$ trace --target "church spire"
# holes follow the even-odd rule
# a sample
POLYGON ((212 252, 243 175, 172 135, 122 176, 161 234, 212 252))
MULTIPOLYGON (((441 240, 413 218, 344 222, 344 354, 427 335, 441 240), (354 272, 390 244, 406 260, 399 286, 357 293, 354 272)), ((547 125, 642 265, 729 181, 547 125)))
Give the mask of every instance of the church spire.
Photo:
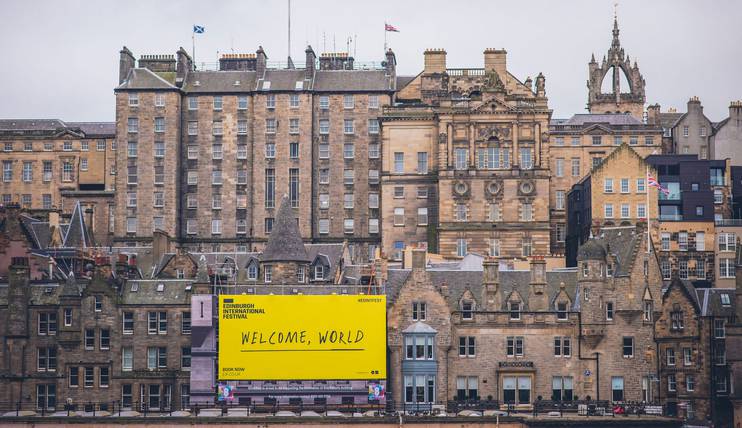
POLYGON ((618 3, 614 3, 614 23, 612 32, 613 38, 612 42, 612 46, 615 50, 620 48, 619 33, 619 29, 617 19, 617 9, 618 3))

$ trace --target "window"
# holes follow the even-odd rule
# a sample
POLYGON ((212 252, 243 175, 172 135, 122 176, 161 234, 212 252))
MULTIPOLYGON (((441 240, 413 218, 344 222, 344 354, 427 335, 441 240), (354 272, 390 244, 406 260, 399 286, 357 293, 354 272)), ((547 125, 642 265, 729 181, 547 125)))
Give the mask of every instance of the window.
POLYGON ((622 144, 622 137, 620 136, 614 136, 614 145, 618 146, 622 144))
POLYGON ((734 259, 728 258, 719 258, 719 276, 723 278, 735 278, 735 268, 734 259))
POLYGON ((566 377, 555 376, 552 380, 552 400, 559 401, 573 401, 573 378, 565 376, 566 377))
POLYGON ((368 122, 368 133, 374 135, 379 133, 379 123, 378 119, 369 119, 368 122))
POLYGON ((719 233, 718 236, 719 247, 719 251, 727 251, 732 252, 736 250, 736 237, 735 233, 719 233))
POLYGON ((109 386, 110 375, 109 368, 107 367, 99 367, 99 382, 98 384, 100 388, 108 388, 109 386))
POLYGON ((420 174, 424 174, 428 172, 428 153, 426 152, 418 152, 417 155, 417 170, 416 172, 420 174))
POLYGON ((110 349, 110 330, 108 329, 100 329, 100 334, 99 349, 103 350, 107 350, 110 349))
POLYGON ((137 93, 129 93, 128 96, 128 105, 131 107, 137 107, 139 104, 139 94, 137 93))
POLYGON ((368 155, 369 159, 378 159, 380 155, 380 145, 377 143, 369 143, 368 148, 368 155))
POLYGON ((674 309, 671 313, 671 329, 674 330, 680 330, 684 329, 684 320, 682 311, 678 309, 674 309))
POLYGON ((672 392, 676 391, 676 386, 677 388, 676 381, 676 376, 673 374, 667 375, 667 379, 668 391, 672 392))
POLYGON ((705 126, 701 126, 699 132, 699 136, 704 137, 706 136, 706 128, 705 126))
POLYGON ((265 208, 275 208, 275 170, 272 168, 267 168, 265 171, 265 208))
POLYGON ((299 206, 300 193, 299 172, 299 168, 289 168, 289 195, 291 207, 296 208, 299 206))
POLYGON ((265 265, 264 268, 264 282, 269 283, 272 281, 272 265, 265 265))
POLYGON ((533 169, 533 165, 532 148, 520 148, 520 165, 522 169, 533 169))
POLYGON ((352 95, 346 95, 348 94, 344 95, 343 100, 344 109, 353 109, 354 107, 354 96, 352 95))
POLYGON ((489 256, 494 257, 500 257, 501 245, 501 241, 498 239, 494 239, 494 238, 489 240, 489 256))
POLYGON ((321 110, 328 110, 329 108, 329 97, 325 95, 319 97, 319 105, 321 110))
POLYGON ((368 232, 371 234, 378 234, 379 232, 379 219, 377 218, 369 218, 368 223, 368 232))
POLYGON ((324 265, 319 264, 314 266, 314 271, 313 280, 318 281, 320 281, 324 280, 324 265))
POLYGON ((274 134, 276 133, 277 125, 276 119, 272 118, 270 118, 265 120, 265 133, 268 134, 274 134))
POLYGON ((464 148, 454 148, 454 168, 457 170, 464 170, 468 168, 468 149, 464 148))
POLYGON ((461 303, 461 305, 462 319, 467 320, 472 320, 473 318, 473 303, 468 301, 465 301, 461 303))
POLYGON ((426 302, 412 302, 412 321, 426 321, 426 302))
POLYGON ((666 351, 666 364, 669 366, 675 366, 676 362, 675 349, 673 348, 667 348, 666 351))
POLYGON ((330 220, 328 219, 319 219, 319 225, 318 223, 319 233, 322 234, 328 234, 329 232, 330 224, 330 220))
MULTIPOLYGON (((127 129, 129 133, 138 133, 138 128, 139 122, 138 118, 128 118, 127 121, 127 129)), ((65 142, 65 147, 67 146, 67 142, 65 142)), ((71 149, 71 142, 70 144, 70 151, 71 149)))
POLYGON ((157 133, 164 133, 165 131, 165 119, 162 117, 155 117, 154 120, 154 132, 157 133))
POLYGON ((679 260, 678 262, 679 278, 682 279, 688 279, 688 261, 686 260, 679 260))
POLYGON ((723 202, 723 195, 722 190, 718 189, 714 189, 713 193, 714 199, 714 204, 722 204, 723 202))
POLYGON ((725 338, 725 320, 721 319, 715 319, 714 322, 714 338, 720 339, 721 338, 725 338))
POLYGON ((428 225, 428 209, 424 207, 422 208, 418 208, 417 211, 417 222, 418 226, 424 226, 428 225))
POLYGON ((510 404, 529 404, 531 396, 531 384, 532 380, 530 376, 504 376, 502 389, 503 391, 503 402, 510 404))
POLYGON ((520 320, 521 318, 521 314, 520 310, 521 310, 520 302, 510 302, 509 305, 509 319, 512 320, 520 320))
POLYGON ((352 143, 344 143, 343 152, 344 158, 347 159, 353 159, 354 157, 354 144, 352 143))
POLYGON ((95 345, 95 330, 93 329, 85 329, 84 340, 84 345, 86 350, 93 350, 95 345))
POLYGON ((607 218, 613 218, 614 214, 613 213, 613 204, 604 204, 604 217, 607 218))
POLYGON ((593 137, 592 135, 592 145, 601 145, 602 143, 602 137, 598 135, 594 135, 593 137))
POLYGON ((323 194, 319 194, 319 208, 322 209, 329 209, 329 194, 325 193, 321 193, 323 194))
POLYGON ((344 134, 354 134, 354 121, 351 119, 344 119, 344 126, 343 128, 344 134))
POLYGON ((645 136, 645 145, 652 145, 654 144, 653 137, 651 136, 645 136))
POLYGON ((611 178, 605 178, 604 181, 604 193, 613 193, 613 179, 611 178))
POLYGON ((133 312, 124 312, 122 316, 122 331, 125 335, 129 334, 133 334, 134 330, 134 316, 133 312))
POLYGON ((463 336, 459 338, 459 357, 476 357, 476 344, 475 337, 471 336, 463 336))
POLYGON ((248 106, 248 97, 243 95, 239 96, 238 97, 238 104, 237 109, 240 110, 247 110, 248 106))
POLYGON ((191 348, 189 347, 182 347, 181 350, 181 369, 189 371, 191 367, 191 348))
POLYGON ((379 96, 377 95, 369 95, 368 98, 368 108, 371 109, 378 109, 379 107, 379 96))
POLYGON ((564 146, 564 137, 555 137, 555 145, 558 146, 564 146))
POLYGON ((212 219, 211 224, 211 231, 212 235, 220 235, 222 232, 222 220, 220 219, 212 219))
POLYGON ((426 335, 405 335, 404 339, 405 347, 405 358, 415 360, 430 360, 434 359, 433 344, 434 337, 426 335))
POLYGON ((42 312, 38 314, 38 335, 55 335, 57 332, 57 312, 42 312))
POLYGON ((580 175, 580 159, 578 158, 572 158, 571 161, 571 173, 573 177, 579 177, 580 175))
POLYGON ((147 366, 148 370, 163 369, 167 368, 167 347, 147 347, 147 366))
POLYGON ((506 353, 508 357, 522 357, 524 354, 524 338, 521 336, 508 336, 506 339, 506 353))
MULTIPOLYGON (((266 96, 266 109, 275 109, 276 103, 276 99, 275 94, 269 94, 267 95, 266 96)), ((270 83, 264 80, 263 89, 267 89, 270 88, 270 83), (268 86, 265 85, 267 84, 268 86)))
POLYGON ((346 218, 345 220, 344 218, 344 233, 347 234, 353 234, 354 232, 354 219, 350 218, 346 218))
POLYGON ((621 218, 629 218, 630 216, 630 205, 628 204, 621 204, 621 218))
POLYGON ((459 376, 456 378, 457 392, 456 399, 461 401, 468 400, 476 400, 479 398, 478 393, 478 378, 474 376, 459 376))
POLYGON ((394 155, 394 173, 400 174, 404 172, 404 153, 402 152, 395 152, 394 155))
POLYGON ((458 238, 457 241, 456 248, 456 252, 458 257, 465 257, 468 253, 468 243, 466 239, 462 238, 458 238))
POLYGON ((563 177, 564 175, 564 158, 558 158, 556 159, 555 168, 555 173, 557 177, 563 177))
POLYGON ((162 192, 154 192, 153 195, 153 203, 154 207, 163 207, 164 205, 164 193, 162 192))
MULTIPOLYGON (((150 384, 148 390, 148 405, 149 409, 156 409, 160 408, 160 384, 150 384)), ((144 394, 142 392, 142 401, 144 401, 143 398, 144 394)))
POLYGON ((52 162, 50 161, 43 161, 43 176, 42 178, 44 182, 48 182, 52 180, 53 171, 52 162))
POLYGON ((92 388, 94 385, 94 367, 84 367, 84 387, 87 388, 92 388))
POLYGON ((289 97, 289 107, 292 108, 298 108, 300 105, 300 99, 298 94, 290 94, 289 97))
POLYGON ((626 358, 633 358, 634 356, 634 338, 632 337, 623 337, 622 347, 623 351, 623 357, 626 358))
MULTIPOLYGON (((64 141, 63 144, 63 151, 72 151, 73 147, 72 146, 72 142, 70 141, 64 141)), ((137 124, 138 126, 138 122, 136 122, 137 124)), ((132 131, 135 132, 137 131, 132 131)))
POLYGON ((692 365, 692 350, 693 349, 685 347, 687 348, 683 348, 683 365, 688 366, 692 365))
POLYGON ((289 121, 289 133, 292 134, 299 134, 300 129, 299 126, 299 119, 297 118, 290 118, 289 121))
POLYGON ((354 170, 350 169, 346 169, 344 170, 343 179, 344 185, 353 185, 354 183, 354 170))
POLYGON ((167 334, 167 312, 163 311, 157 312, 148 312, 148 334, 158 334, 163 335, 167 334))
POLYGON ((651 300, 646 300, 644 301, 643 310, 643 321, 647 322, 651 322, 652 320, 653 308, 653 304, 651 300))
POLYGON ((531 237, 524 237, 522 240, 521 244, 522 248, 522 256, 525 257, 530 257, 532 254, 532 242, 530 238, 531 237))
POLYGON ((454 205, 454 217, 456 221, 466 221, 467 219, 467 208, 466 204, 460 203, 454 205))
POLYGON ((619 402, 624 400, 624 377, 611 377, 612 397, 612 401, 619 402))
POLYGON ((557 312, 557 319, 560 320, 567 320, 568 318, 568 306, 566 302, 557 302, 556 306, 557 312))
POLYGON ((686 389, 689 393, 690 392, 694 391, 695 387, 694 375, 687 374, 686 377, 686 389))
POLYGON ((74 367, 69 367, 68 384, 70 388, 75 388, 79 387, 79 367, 76 367, 72 366, 74 367))
POLYGON ((379 182, 379 170, 373 169, 369 169, 368 174, 368 183, 371 185, 378 184, 379 182))
POLYGON ((499 203, 492 203, 489 205, 488 216, 489 221, 501 221, 502 219, 501 211, 501 207, 499 203))
POLYGON ((40 410, 46 410, 53 411, 56 406, 56 384, 36 384, 36 398, 37 408, 40 410))
POLYGON ((687 251, 688 249, 688 233, 686 232, 679 232, 678 235, 678 240, 679 250, 682 251, 687 251))
POLYGON ((56 371, 57 365, 57 349, 53 347, 45 347, 37 349, 37 370, 40 372, 52 371, 56 371))

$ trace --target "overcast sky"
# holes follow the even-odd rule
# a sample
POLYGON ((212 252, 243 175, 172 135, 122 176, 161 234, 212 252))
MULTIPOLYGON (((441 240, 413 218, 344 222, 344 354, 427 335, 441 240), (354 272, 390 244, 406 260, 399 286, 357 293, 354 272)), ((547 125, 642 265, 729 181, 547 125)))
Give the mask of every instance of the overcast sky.
MULTIPOLYGON (((287 0, 177 1, 134 0, 120 1, 90 0, 0 0, 0 52, 3 64, 0 68, 0 118, 58 118, 71 121, 114 121, 115 115, 113 88, 117 85, 119 51, 124 44, 135 54, 173 54, 181 45, 190 52, 192 24, 205 25, 206 33, 196 36, 196 61, 216 62, 217 52, 253 52, 262 44, 271 61, 285 61, 287 54, 287 0)), ((389 34, 389 44, 397 54, 398 74, 414 75, 422 69, 424 48, 446 48, 449 67, 482 67, 484 48, 506 48, 509 72, 522 79, 543 72, 553 117, 565 117, 585 111, 587 64, 593 52, 599 61, 610 46, 614 4, 613 0, 553 1, 376 0, 370 1, 333 0, 292 0, 292 58, 303 63, 305 45, 309 42, 319 54, 323 49, 323 32, 326 49, 345 50, 347 36, 354 36, 357 61, 379 61, 383 59, 384 21, 395 25, 401 32, 389 34)), ((689 96, 699 96, 710 119, 716 121, 727 117, 729 100, 742 99, 742 26, 742 1, 621 0, 617 8, 623 48, 638 65, 646 81, 647 102, 684 110, 689 96)))

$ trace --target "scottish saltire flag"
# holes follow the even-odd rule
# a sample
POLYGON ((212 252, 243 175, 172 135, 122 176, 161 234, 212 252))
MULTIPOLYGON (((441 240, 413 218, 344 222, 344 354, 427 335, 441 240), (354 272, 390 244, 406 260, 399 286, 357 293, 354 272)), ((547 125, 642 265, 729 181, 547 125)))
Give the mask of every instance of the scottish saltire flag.
POLYGON ((399 30, 394 26, 390 24, 385 23, 385 31, 390 32, 399 32, 399 30))
POLYGON ((664 187, 653 177, 649 174, 647 174, 647 182, 649 186, 655 187, 667 197, 670 193, 669 189, 668 189, 664 187))
POLYGON ((193 32, 197 34, 201 34, 205 32, 205 26, 195 25, 193 27, 193 32))

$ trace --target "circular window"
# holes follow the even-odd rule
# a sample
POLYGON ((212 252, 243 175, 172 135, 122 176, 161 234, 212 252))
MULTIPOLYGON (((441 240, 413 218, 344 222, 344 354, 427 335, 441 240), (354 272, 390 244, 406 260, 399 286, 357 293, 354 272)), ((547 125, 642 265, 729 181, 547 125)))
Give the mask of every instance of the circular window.
POLYGON ((460 195, 462 195, 466 193, 468 189, 467 183, 463 182, 457 182, 454 187, 455 192, 460 195))
POLYGON ((488 193, 492 195, 496 195, 500 193, 501 189, 501 186, 499 182, 493 181, 494 182, 490 182, 487 186, 487 189, 488 193))
POLYGON ((527 195, 530 194, 534 191, 534 186, 532 182, 528 181, 520 183, 520 192, 527 195))

